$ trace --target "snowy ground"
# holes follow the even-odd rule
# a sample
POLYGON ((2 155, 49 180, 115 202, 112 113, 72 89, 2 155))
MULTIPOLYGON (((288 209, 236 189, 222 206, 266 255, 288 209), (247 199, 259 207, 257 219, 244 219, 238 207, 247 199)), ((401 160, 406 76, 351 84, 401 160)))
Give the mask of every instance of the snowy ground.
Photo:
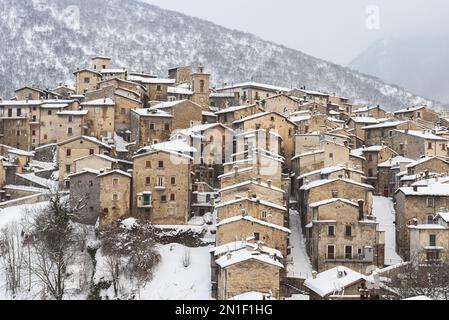
POLYGON ((26 218, 27 216, 32 214, 32 211, 38 210, 45 207, 50 203, 46 202, 43 202, 37 204, 27 205, 23 205, 2 209, 0 209, 0 229, 5 228, 9 224, 15 222, 20 222, 22 218, 26 218))
POLYGON ((392 198, 379 197, 374 197, 373 209, 373 213, 379 223, 379 228, 385 231, 385 265, 389 266, 403 262, 399 255, 396 252, 395 246, 396 241, 395 224, 394 226, 395 216, 395 212, 392 198))
POLYGON ((291 255, 287 259, 288 263, 287 268, 288 276, 291 277, 306 279, 311 277, 313 269, 309 258, 306 251, 305 244, 305 240, 302 231, 299 213, 294 210, 290 210, 290 228, 292 233, 290 237, 291 255))

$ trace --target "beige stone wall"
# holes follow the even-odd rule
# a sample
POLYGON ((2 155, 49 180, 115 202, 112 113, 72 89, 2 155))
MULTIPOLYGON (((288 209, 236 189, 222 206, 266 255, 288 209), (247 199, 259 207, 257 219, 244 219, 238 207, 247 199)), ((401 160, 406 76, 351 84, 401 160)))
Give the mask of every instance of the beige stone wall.
POLYGON ((278 96, 273 96, 269 98, 262 100, 260 104, 264 109, 265 111, 270 112, 276 112, 288 116, 293 112, 298 111, 299 107, 299 102, 293 99, 292 99, 285 95, 276 95, 278 96))
POLYGON ((74 161, 74 168, 75 172, 79 172, 83 171, 83 169, 87 168, 96 170, 105 169, 113 169, 113 163, 105 159, 93 155, 85 158, 84 158, 74 161))
POLYGON ((31 89, 32 88, 23 88, 20 90, 15 92, 16 99, 19 101, 22 100, 40 100, 41 98, 42 93, 39 92, 39 91, 31 89))
POLYGON ((425 248, 430 246, 430 235, 436 235, 436 246, 443 248, 440 252, 440 259, 445 262, 447 262, 449 257, 449 229, 440 230, 434 229, 419 229, 409 228, 410 236, 410 257, 412 261, 422 263, 426 263, 427 257, 426 250, 425 248))
POLYGON ((150 220, 153 224, 162 225, 181 225, 186 224, 190 216, 191 178, 191 171, 192 167, 189 159, 170 154, 163 152, 155 152, 134 158, 133 185, 133 215, 142 218, 150 220), (138 203, 139 194, 145 192, 152 192, 152 207, 144 208, 138 203), (157 188, 158 177, 164 178, 164 188, 157 188), (163 161, 163 168, 159 168, 159 161, 163 161), (175 178, 175 183, 172 184, 171 178, 175 178), (175 195, 175 199, 171 200, 171 195, 175 195), (163 201, 162 196, 166 196, 166 201, 163 201), (147 168, 148 161, 151 166, 147 168))
POLYGON ((349 161, 350 149, 344 145, 340 145, 336 143, 326 141, 324 144, 324 151, 325 149, 324 158, 324 167, 339 165, 346 166, 344 165, 349 165, 349 161))
POLYGON ((127 218, 130 214, 130 204, 131 182, 131 178, 128 177, 121 174, 114 173, 101 177, 100 178, 100 228, 103 228, 116 222, 120 219, 127 218))
POLYGON ((225 202, 236 199, 236 197, 247 197, 251 194, 256 194, 260 198, 265 200, 282 206, 286 206, 285 195, 283 192, 268 188, 255 184, 249 184, 247 185, 231 189, 227 191, 221 191, 220 194, 222 202, 225 202))
POLYGON ((111 136, 115 131, 115 106, 93 106, 85 105, 84 109, 89 111, 85 118, 85 121, 88 128, 88 134, 99 139, 103 137, 111 136))
POLYGON ((395 207, 396 211, 396 239, 398 252, 403 258, 410 259, 410 243, 408 225, 416 218, 419 224, 428 224, 428 216, 432 215, 433 216, 440 211, 440 208, 449 208, 449 197, 433 197, 434 201, 434 206, 430 207, 427 206, 427 196, 405 196, 403 192, 400 191, 396 193, 394 198, 396 203, 395 207))
POLYGON ((296 136, 295 134, 295 155, 298 155, 306 152, 310 150, 316 150, 320 148, 320 135, 301 134, 297 134, 296 136))
POLYGON ((298 162, 298 170, 297 175, 301 175, 317 170, 321 169, 325 167, 325 160, 324 158, 325 154, 326 153, 323 152, 319 153, 309 154, 299 157, 298 162))
POLYGON ((245 108, 232 112, 218 114, 218 122, 222 123, 226 125, 231 125, 234 121, 259 113, 263 112, 263 110, 258 106, 256 105, 252 105, 245 108))
POLYGON ((217 219, 222 220, 229 218, 240 215, 242 214, 242 210, 245 210, 248 215, 258 219, 264 221, 275 224, 280 226, 284 226, 284 220, 287 214, 287 210, 283 210, 259 203, 252 201, 246 200, 235 203, 226 205, 217 209, 217 219), (267 217, 262 216, 264 211, 267 217))
POLYGON ((139 116, 136 112, 131 112, 131 127, 133 128, 131 140, 136 142, 138 147, 143 147, 151 144, 163 142, 169 140, 171 136, 173 127, 173 117, 163 117, 157 116, 153 117, 149 116, 139 116), (150 129, 150 125, 154 125, 154 129, 150 129), (166 130, 166 125, 169 125, 168 130, 166 130))
POLYGON ((427 170, 430 172, 437 173, 448 173, 449 175, 449 163, 437 158, 433 158, 433 159, 427 161, 416 165, 412 168, 408 168, 408 174, 412 175, 413 174, 418 174, 427 170))
POLYGON ((148 84, 147 87, 148 91, 147 91, 149 98, 150 101, 167 101, 167 97, 168 97, 167 93, 169 85, 165 84, 148 84))
POLYGON ((189 100, 187 100, 178 104, 171 110, 163 110, 171 113, 174 117, 173 122, 173 130, 178 129, 191 128, 192 122, 198 124, 202 124, 202 110, 201 106, 189 100))
POLYGON ((260 234, 260 240, 264 242, 269 247, 279 250, 285 256, 287 256, 287 243, 289 234, 281 230, 255 223, 250 222, 246 220, 241 220, 231 223, 218 226, 216 242, 218 246, 238 240, 245 240, 250 237, 253 237, 255 232, 260 234))
POLYGON ((253 260, 249 260, 241 263, 232 265, 223 269, 219 267, 218 286, 218 300, 226 300, 241 294, 254 291, 265 293, 272 292, 274 298, 279 299, 280 274, 280 270, 278 267, 253 260))
POLYGON ((394 132, 393 136, 390 140, 391 148, 401 155, 413 159, 418 159, 422 156, 440 156, 447 157, 448 154, 447 141, 441 141, 429 140, 419 137, 414 136, 400 132, 394 132), (431 148, 429 148, 429 143, 431 143, 431 148))
POLYGON ((115 94, 113 99, 116 104, 115 109, 115 121, 114 126, 116 131, 125 131, 131 129, 130 125, 131 109, 138 109, 143 107, 142 102, 137 100, 126 98, 115 94))
POLYGON ((31 125, 31 135, 33 140, 36 139, 35 146, 45 145, 51 143, 60 142, 83 134, 83 127, 84 121, 83 116, 74 116, 70 117, 65 115, 58 115, 57 112, 65 110, 51 109, 40 109, 40 125, 31 125), (70 135, 68 128, 72 128, 72 132, 70 135))
POLYGON ((97 90, 98 86, 98 84, 101 80, 101 76, 99 74, 84 70, 83 71, 77 72, 76 75, 75 85, 76 87, 76 94, 82 94, 88 91, 92 91, 97 90))
POLYGON ((71 142, 66 143, 62 145, 58 145, 57 152, 59 171, 59 182, 61 186, 68 175, 75 172, 74 160, 92 154, 103 154, 107 149, 99 145, 87 140, 82 138, 79 138, 71 142), (69 148, 71 151, 71 155, 67 157, 67 151, 69 148), (68 168, 65 166, 70 166, 70 171, 67 171, 68 168))
POLYGON ((191 81, 191 76, 193 71, 191 66, 187 66, 183 67, 179 67, 172 69, 169 70, 169 78, 174 79, 175 79, 177 84, 188 83, 192 82, 191 81))
POLYGON ((367 146, 381 145, 383 141, 387 145, 391 145, 390 139, 394 134, 394 130, 407 130, 405 129, 414 130, 422 130, 415 122, 408 121, 410 122, 403 123, 393 127, 382 128, 378 128, 366 130, 364 130, 365 144, 367 146))
POLYGON ((26 150, 30 150, 31 146, 30 128, 28 118, 16 119, 11 119, 3 118, 3 134, 4 132, 2 143, 16 148, 26 150))
POLYGON ((241 183, 246 181, 260 178, 260 179, 265 182, 271 179, 273 187, 282 188, 281 177, 282 168, 279 162, 275 162, 273 167, 267 167, 265 172, 262 168, 259 172, 257 166, 252 166, 252 170, 243 171, 238 173, 237 175, 233 174, 226 175, 225 177, 221 177, 221 188, 225 188, 236 184, 241 183))

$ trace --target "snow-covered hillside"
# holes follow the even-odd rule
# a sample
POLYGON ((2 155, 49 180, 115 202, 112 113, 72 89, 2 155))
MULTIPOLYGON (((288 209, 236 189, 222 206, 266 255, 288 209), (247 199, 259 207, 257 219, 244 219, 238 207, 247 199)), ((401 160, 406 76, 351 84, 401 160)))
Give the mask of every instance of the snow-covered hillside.
MULTIPOLYGON (((317 59, 297 51, 261 39, 250 34, 224 28, 210 22, 169 11, 135 0, 110 0, 106 2, 101 0, 1 0, 0 5, 2 16, 0 23, 0 94, 9 99, 14 89, 26 84, 55 85, 60 81, 73 80, 72 72, 87 65, 89 56, 100 53, 112 56, 117 67, 128 67, 134 71, 152 71, 162 76, 166 75, 167 69, 173 66, 204 63, 213 76, 213 82, 217 85, 250 79, 290 87, 305 86, 347 96, 355 102, 377 104, 392 109, 423 103, 431 103, 398 87, 385 84, 379 79, 354 72, 349 69, 317 59)), ((296 32, 292 30, 292 36, 296 36, 296 32)))

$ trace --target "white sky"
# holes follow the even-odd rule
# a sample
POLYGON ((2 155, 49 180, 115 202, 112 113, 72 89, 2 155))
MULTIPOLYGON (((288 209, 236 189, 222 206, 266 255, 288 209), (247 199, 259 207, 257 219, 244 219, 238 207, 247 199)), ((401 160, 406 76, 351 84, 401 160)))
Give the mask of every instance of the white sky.
POLYGON ((265 0, 140 0, 162 7, 205 19, 226 27, 252 33, 266 39, 304 52, 314 56, 345 65, 366 49, 375 41, 385 37, 418 35, 428 36, 435 35, 449 35, 449 23, 446 19, 449 13, 449 1, 443 0, 265 0), (371 30, 366 27, 367 15, 366 10, 371 4, 379 7, 380 29, 371 30))

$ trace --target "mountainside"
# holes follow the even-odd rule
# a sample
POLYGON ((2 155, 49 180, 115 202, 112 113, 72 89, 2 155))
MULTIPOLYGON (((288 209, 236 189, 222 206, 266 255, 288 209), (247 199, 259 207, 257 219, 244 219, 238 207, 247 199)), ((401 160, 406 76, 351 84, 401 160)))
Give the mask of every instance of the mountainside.
POLYGON ((432 101, 424 99, 396 86, 386 84, 375 77, 367 76, 279 45, 265 41, 253 35, 224 28, 207 21, 191 17, 134 0, 20 0, 0 0, 0 10, 2 17, 0 24, 0 94, 9 99, 13 94, 13 89, 28 84, 37 84, 43 86, 54 86, 60 81, 71 81, 76 68, 87 66, 90 55, 105 54, 112 56, 115 67, 127 67, 133 71, 151 71, 165 77, 168 68, 176 66, 203 63, 213 76, 212 81, 219 86, 225 83, 253 80, 289 87, 305 86, 343 95, 358 103, 379 104, 391 110, 422 103, 432 106, 432 101))
POLYGON ((385 81, 396 83, 409 89, 418 94, 427 96, 433 99, 447 103, 449 103, 449 63, 446 62, 449 55, 449 38, 431 37, 409 37, 407 38, 400 38, 384 39, 375 43, 367 50, 348 65, 355 70, 379 77, 385 81))

